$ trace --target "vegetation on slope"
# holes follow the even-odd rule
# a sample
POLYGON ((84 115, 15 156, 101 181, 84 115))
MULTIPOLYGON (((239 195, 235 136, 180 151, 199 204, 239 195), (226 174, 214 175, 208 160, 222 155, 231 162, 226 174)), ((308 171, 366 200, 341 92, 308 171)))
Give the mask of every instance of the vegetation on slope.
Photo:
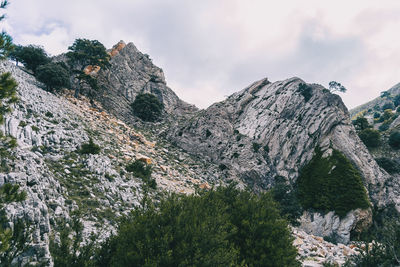
POLYGON ((304 209, 314 209, 321 212, 326 212, 333 211, 341 217, 343 217, 351 210, 359 208, 369 208, 369 203, 365 189, 362 183, 361 176, 348 159, 339 151, 332 149, 332 154, 323 158, 323 153, 320 148, 316 148, 314 157, 301 171, 297 183, 299 200, 304 209))
MULTIPOLYGON (((121 221, 117 234, 109 238, 93 255, 86 254, 86 260, 79 259, 80 266, 301 266, 296 259, 297 251, 292 245, 292 239, 287 223, 280 215, 276 204, 269 193, 264 193, 257 196, 249 192, 236 190, 234 184, 225 188, 221 187, 210 191, 200 191, 193 195, 184 195, 172 194, 161 199, 157 206, 148 203, 136 209, 121 221)), ((57 246, 55 258, 60 262, 65 262, 63 258, 78 259, 70 254, 77 252, 73 249, 65 249, 62 254, 57 246)), ((68 242, 64 241, 69 248, 76 243, 73 239, 68 242)), ((90 249, 83 247, 79 250, 87 253, 90 249)), ((73 238, 81 238, 79 234, 74 234, 73 238)), ((69 236, 63 235, 64 239, 69 236)))

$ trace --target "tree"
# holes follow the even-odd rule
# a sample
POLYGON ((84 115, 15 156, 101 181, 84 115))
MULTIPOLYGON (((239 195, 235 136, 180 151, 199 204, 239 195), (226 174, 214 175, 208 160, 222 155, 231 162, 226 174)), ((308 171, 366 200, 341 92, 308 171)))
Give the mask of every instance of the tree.
POLYGON ((38 46, 34 45, 30 45, 26 46, 17 46, 11 54, 11 58, 24 64, 25 67, 31 70, 35 73, 36 73, 37 68, 42 65, 46 64, 50 62, 50 59, 47 54, 43 47, 38 46))
POLYGON ((36 76, 37 80, 43 83, 47 86, 47 90, 50 91, 58 90, 64 87, 69 88, 70 86, 70 78, 69 71, 66 65, 61 63, 48 63, 38 67, 36 76))
POLYGON ((369 148, 375 148, 381 145, 381 137, 380 132, 374 129, 368 128, 359 132, 358 134, 363 143, 369 148))
POLYGON ((331 81, 330 83, 329 81, 329 89, 332 93, 335 92, 340 92, 345 93, 347 90, 343 85, 335 81, 331 81))
POLYGON ((75 97, 78 97, 82 85, 87 84, 92 89, 96 89, 97 85, 96 81, 93 77, 89 75, 84 72, 85 68, 90 65, 94 67, 95 66, 102 68, 108 68, 110 65, 110 56, 107 52, 103 44, 96 40, 80 39, 76 39, 73 44, 73 45, 68 48, 67 58, 69 59, 69 63, 79 82, 79 84, 76 88, 75 93, 75 97))
POLYGON ((155 95, 147 93, 142 93, 137 95, 134 101, 131 105, 134 114, 144 121, 153 122, 159 119, 162 113, 163 107, 163 105, 158 99, 155 95))
POLYGON ((355 126, 357 130, 361 130, 360 131, 368 128, 372 128, 371 127, 368 122, 368 120, 364 117, 357 117, 357 119, 353 121, 353 125, 355 126))
MULTIPOLYGON (((11 36, 10 36, 4 31, 3 30, 0 34, 0 60, 3 59, 5 59, 13 49, 14 47, 11 36)), ((5 0, 0 2, 0 9, 5 9, 9 3, 7 0, 5 0)), ((0 21, 4 20, 5 18, 5 14, 4 14, 0 16, 0 21)))
POLYGON ((6 216, 3 204, 5 204, 24 201, 26 198, 26 191, 19 192, 19 185, 14 185, 7 183, 0 187, 0 260, 1 266, 10 266, 13 259, 25 252, 31 247, 29 246, 30 240, 30 231, 29 226, 26 225, 22 219, 16 220, 14 223, 13 229, 6 227, 8 220, 6 216))
POLYGON ((18 85, 14 78, 12 78, 11 73, 7 72, 6 73, 2 73, 0 76, 0 123, 3 123, 5 114, 11 111, 11 109, 10 104, 15 103, 18 99, 16 95, 16 89, 18 85))

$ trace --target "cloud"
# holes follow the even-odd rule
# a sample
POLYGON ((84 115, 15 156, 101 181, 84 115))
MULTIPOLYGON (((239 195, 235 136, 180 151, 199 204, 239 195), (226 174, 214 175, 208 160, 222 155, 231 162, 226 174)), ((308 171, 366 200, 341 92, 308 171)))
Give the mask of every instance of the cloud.
POLYGON ((346 104, 352 107, 373 98, 399 81, 400 75, 398 65, 400 58, 398 50, 400 39, 397 32, 400 27, 397 17, 400 12, 400 2, 396 0, 387 0, 384 5, 373 0, 343 1, 325 1, 313 0, 297 1, 283 0, 278 2, 261 0, 245 1, 219 0, 188 1, 178 0, 116 0, 111 2, 102 0, 69 1, 31 0, 13 0, 8 8, 7 29, 17 43, 26 44, 31 43, 43 45, 51 54, 62 53, 79 37, 97 39, 109 47, 121 40, 132 41, 141 51, 150 55, 154 63, 163 68, 169 85, 182 98, 201 107, 205 107, 261 78, 269 77, 271 81, 297 76, 308 81, 326 85, 331 80, 339 81, 348 88, 348 93, 342 95, 346 104))

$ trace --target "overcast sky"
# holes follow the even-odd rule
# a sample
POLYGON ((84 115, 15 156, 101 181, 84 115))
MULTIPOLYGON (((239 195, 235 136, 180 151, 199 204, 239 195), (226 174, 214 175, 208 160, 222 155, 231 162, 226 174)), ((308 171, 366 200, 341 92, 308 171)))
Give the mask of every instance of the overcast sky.
POLYGON ((297 76, 309 83, 317 83, 327 86, 330 80, 338 81, 348 88, 348 92, 341 95, 346 105, 351 108, 377 97, 379 93, 400 82, 400 0, 345 0, 282 0, 278 1, 260 0, 203 0, 199 1, 181 0, 115 0, 111 1, 95 0, 10 0, 6 20, 2 24, 18 44, 41 44, 52 56, 66 51, 76 38, 97 39, 109 48, 119 41, 132 42, 144 53, 149 54, 155 64, 164 70, 168 85, 184 100, 203 108, 266 76, 271 82, 297 76))

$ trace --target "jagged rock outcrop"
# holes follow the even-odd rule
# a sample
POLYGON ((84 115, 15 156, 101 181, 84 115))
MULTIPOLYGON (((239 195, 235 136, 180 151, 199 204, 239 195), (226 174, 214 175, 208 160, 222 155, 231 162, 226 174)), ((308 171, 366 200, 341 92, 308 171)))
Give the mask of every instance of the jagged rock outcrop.
POLYGON ((97 77, 101 88, 101 93, 96 97, 106 109, 125 121, 133 120, 135 118, 132 114, 130 105, 134 100, 137 94, 142 93, 151 93, 157 96, 159 100, 163 103, 165 111, 169 114, 182 116, 197 110, 193 105, 190 105, 181 100, 166 84, 165 78, 162 69, 154 65, 148 55, 140 52, 133 43, 126 44, 122 40, 110 50, 111 57, 111 67, 106 70, 100 70, 97 77))
MULTIPOLYGON (((298 86, 305 82, 298 78, 293 78, 282 81, 271 83, 266 79, 260 80, 241 91, 232 95, 225 100, 197 113, 189 120, 180 121, 168 134, 168 138, 190 153, 203 156, 210 161, 220 165, 223 177, 233 177, 257 189, 265 189, 271 187, 274 183, 274 178, 278 176, 285 177, 288 182, 293 184, 299 175, 300 169, 312 159, 316 147, 321 147, 323 151, 332 148, 341 151, 356 167, 362 175, 364 184, 369 191, 370 198, 375 204, 382 205, 387 204, 395 199, 393 194, 387 194, 383 189, 383 185, 387 178, 386 172, 382 172, 364 145, 359 139, 349 117, 349 114, 340 97, 331 93, 319 85, 314 84, 310 85, 311 95, 303 95, 298 86)), ((348 241, 348 235, 357 222, 353 221, 345 230, 338 232, 342 237, 344 241, 348 241)), ((330 228, 331 233, 336 228, 330 228)))

